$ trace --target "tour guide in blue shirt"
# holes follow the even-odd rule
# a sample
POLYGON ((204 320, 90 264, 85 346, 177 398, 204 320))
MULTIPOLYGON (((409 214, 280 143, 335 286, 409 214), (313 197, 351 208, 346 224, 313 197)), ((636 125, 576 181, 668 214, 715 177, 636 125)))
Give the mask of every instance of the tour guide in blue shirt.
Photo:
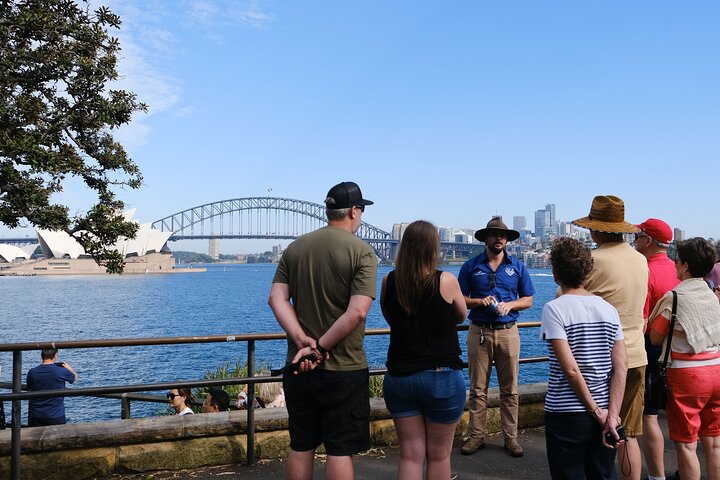
POLYGON ((467 261, 460 270, 459 281, 468 309, 471 322, 467 339, 467 348, 470 383, 468 406, 470 415, 469 436, 462 447, 461 454, 470 455, 485 447, 485 436, 487 393, 492 362, 495 362, 500 392, 501 425, 505 440, 505 450, 513 457, 521 457, 524 452, 517 439, 518 415, 518 384, 520 339, 516 324, 519 312, 532 306, 534 290, 528 271, 522 262, 505 251, 507 242, 519 239, 519 232, 507 228, 500 216, 492 218, 485 228, 477 231, 474 237, 486 244, 485 252, 467 261))

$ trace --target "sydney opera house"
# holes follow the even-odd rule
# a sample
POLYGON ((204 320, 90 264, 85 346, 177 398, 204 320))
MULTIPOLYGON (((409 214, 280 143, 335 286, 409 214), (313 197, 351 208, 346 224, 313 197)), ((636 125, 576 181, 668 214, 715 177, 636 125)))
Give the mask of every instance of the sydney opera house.
MULTIPOLYGON (((105 274, 105 268, 99 265, 89 256, 75 239, 65 232, 36 229, 36 235, 43 254, 38 258, 30 258, 39 245, 35 244, 20 248, 5 244, 0 244, 0 275, 42 275, 73 274, 105 274)), ((120 238, 114 248, 123 255, 125 264, 124 273, 169 273, 174 271, 175 260, 167 246, 167 240, 173 233, 160 231, 152 228, 150 223, 140 224, 135 239, 120 238)), ((134 221, 135 208, 124 213, 125 221, 134 221)))

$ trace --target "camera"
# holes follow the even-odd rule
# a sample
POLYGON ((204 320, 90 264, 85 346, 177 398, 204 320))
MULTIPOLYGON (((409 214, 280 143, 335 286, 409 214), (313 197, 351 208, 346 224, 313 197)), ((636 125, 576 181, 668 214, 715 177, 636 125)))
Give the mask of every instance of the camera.
POLYGON ((311 353, 302 357, 297 363, 287 363, 284 367, 277 369, 271 369, 271 376, 281 375, 285 373, 291 373, 299 371, 300 365, 303 361, 308 360, 314 363, 318 362, 317 361, 317 356, 313 353, 311 353))
POLYGON ((65 365, 65 363, 63 362, 56 362, 55 365, 62 367, 66 366, 65 365))
POLYGON ((608 431, 605 435, 605 439, 608 444, 615 447, 619 441, 626 440, 626 436, 624 426, 620 425, 616 428, 617 435, 618 433, 619 440, 616 440, 612 432, 613 431, 608 431))

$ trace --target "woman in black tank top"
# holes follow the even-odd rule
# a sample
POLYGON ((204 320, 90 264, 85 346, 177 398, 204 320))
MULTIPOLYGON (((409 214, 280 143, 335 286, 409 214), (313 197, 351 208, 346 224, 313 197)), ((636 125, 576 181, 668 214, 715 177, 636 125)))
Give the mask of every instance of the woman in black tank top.
POLYGON ((468 312, 457 280, 452 274, 438 270, 440 247, 436 226, 424 221, 416 221, 409 225, 403 236, 396 261, 396 269, 383 279, 381 295, 382 312, 391 328, 387 365, 388 371, 384 380, 384 393, 386 404, 393 418, 400 445, 401 456, 398 472, 399 480, 423 478, 423 467, 427 464, 425 477, 429 480, 450 478, 450 456, 456 425, 463 413, 466 395, 456 325, 463 322, 468 312))

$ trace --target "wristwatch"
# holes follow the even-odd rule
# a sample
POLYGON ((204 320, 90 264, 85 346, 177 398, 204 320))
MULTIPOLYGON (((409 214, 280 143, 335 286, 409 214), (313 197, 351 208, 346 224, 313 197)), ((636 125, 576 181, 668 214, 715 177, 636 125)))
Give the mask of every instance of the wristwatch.
POLYGON ((316 342, 316 348, 320 353, 323 358, 323 360, 328 352, 328 350, 327 350, 321 346, 318 339, 316 342))

